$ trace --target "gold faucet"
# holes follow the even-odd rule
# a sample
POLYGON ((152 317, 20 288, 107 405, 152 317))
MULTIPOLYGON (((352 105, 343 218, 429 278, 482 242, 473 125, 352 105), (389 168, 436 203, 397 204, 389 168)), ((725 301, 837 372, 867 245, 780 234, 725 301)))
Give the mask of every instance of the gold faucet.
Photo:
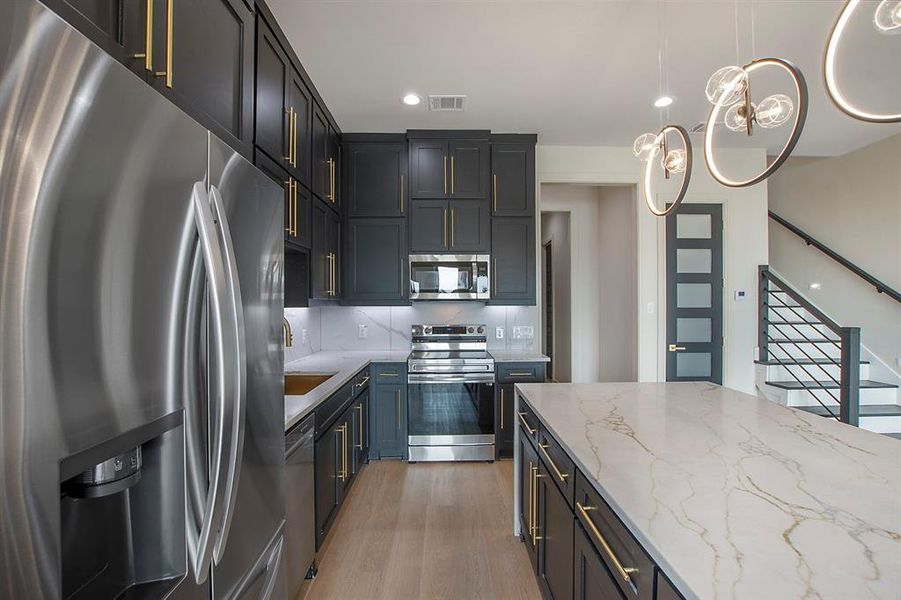
POLYGON ((289 322, 285 316, 283 326, 284 347, 293 347, 293 334, 291 326, 289 322))

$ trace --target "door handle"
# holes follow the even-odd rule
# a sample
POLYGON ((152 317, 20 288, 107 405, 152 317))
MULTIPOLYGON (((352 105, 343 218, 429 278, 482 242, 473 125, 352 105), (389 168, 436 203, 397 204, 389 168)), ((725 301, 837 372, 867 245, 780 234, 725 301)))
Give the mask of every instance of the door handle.
POLYGON ((243 303, 237 266, 237 261, 227 216, 219 191, 215 185, 211 185, 210 194, 214 215, 218 226, 225 258, 225 271, 228 293, 228 305, 234 336, 233 364, 229 374, 233 377, 233 405, 231 441, 229 450, 223 521, 214 548, 213 556, 215 563, 219 564, 224 552, 233 518, 242 463, 245 432, 246 384, 246 354, 243 303))
POLYGON ((443 208, 443 245, 446 249, 448 246, 447 237, 447 208, 443 208))
POLYGON ((502 387, 500 390, 500 429, 503 430, 504 428, 504 390, 502 387))
POLYGON ((293 186, 292 179, 290 178, 285 182, 287 194, 288 212, 288 226, 284 229, 290 236, 294 236, 293 227, 293 186))
POLYGON ((560 471, 556 464, 550 456, 547 450, 550 446, 547 444, 539 444, 539 448, 540 448, 544 456, 548 462, 551 466, 558 478, 560 479, 561 483, 565 483, 566 479, 569 477, 569 473, 564 473, 560 471))
POLYGON ((668 350, 671 352, 683 351, 687 348, 683 346, 679 346, 675 344, 669 344, 668 350))
POLYGON ((593 535, 605 553, 610 559, 621 578, 626 582, 630 582, 632 575, 638 573, 639 569, 631 567, 624 567, 590 517, 587 511, 594 510, 594 507, 581 505, 577 500, 576 507, 579 515, 593 535))
POLYGON ((496 214, 497 211, 497 179, 496 174, 492 174, 493 192, 493 209, 496 214))
POLYGON ((454 248, 455 242, 455 208, 451 208, 450 211, 451 220, 450 229, 450 246, 454 248))
POLYGON ((291 142, 292 158, 291 163, 293 167, 297 168, 297 117, 298 113, 291 106, 292 116, 291 115, 292 123, 292 127, 291 142))
POLYGON ((451 159, 451 195, 455 194, 454 193, 455 185, 455 158, 452 154, 451 159))
POLYGON ((517 412, 518 416, 523 425, 526 429, 529 435, 534 435, 537 429, 532 429, 529 425, 525 418, 525 412, 517 412))
POLYGON ((132 58, 139 59, 144 58, 145 70, 153 72, 153 68, 152 64, 153 60, 153 4, 154 0, 146 0, 146 16, 145 39, 145 48, 144 52, 132 54, 132 58))
POLYGON ((293 107, 286 107, 285 110, 288 116, 288 124, 289 128, 288 135, 288 155, 284 157, 289 165, 293 166, 293 149, 294 127, 295 124, 293 107))
POLYGON ((167 5, 167 49, 166 70, 153 73, 156 78, 165 78, 165 83, 166 87, 171 89, 173 84, 173 43, 174 21, 174 0, 168 0, 167 5))
POLYGON ((356 447, 362 450, 363 448, 363 407, 361 402, 356 408, 359 410, 359 421, 360 425, 359 430, 359 443, 356 447))
POLYGON ((403 215, 404 213, 404 176, 402 173, 400 176, 400 214, 403 215))
POLYGON ((446 197, 447 194, 447 157, 448 156, 444 155, 443 160, 443 192, 446 197))
POLYGON ((293 225, 294 237, 298 236, 298 227, 299 215, 297 198, 298 190, 298 184, 295 180, 293 183, 293 204, 294 220, 293 225))

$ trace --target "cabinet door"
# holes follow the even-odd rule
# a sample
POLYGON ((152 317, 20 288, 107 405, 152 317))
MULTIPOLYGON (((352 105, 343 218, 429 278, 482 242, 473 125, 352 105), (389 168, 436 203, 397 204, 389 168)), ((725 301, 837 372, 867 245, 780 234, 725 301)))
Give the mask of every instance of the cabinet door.
POLYGON ((316 539, 316 546, 318 550, 335 516, 338 505, 339 463, 342 434, 338 428, 339 422, 315 443, 314 451, 315 455, 316 539))
POLYGON ((310 178, 312 164, 311 149, 312 141, 311 132, 313 105, 311 96, 300 76, 292 66, 288 70, 288 97, 287 104, 293 111, 295 118, 293 142, 294 160, 295 165, 289 169, 294 177, 304 185, 310 187, 311 183, 310 178))
POLYGON ((410 198, 445 198, 448 193, 448 145, 445 141, 415 140, 410 142, 409 148, 410 156, 410 198))
POLYGON ((341 148, 340 137, 335 129, 329 125, 327 151, 328 156, 327 160, 330 170, 328 188, 329 188, 328 197, 330 203, 335 210, 340 210, 340 195, 339 186, 341 171, 340 172, 341 158, 341 148))
POLYGON ((407 160, 406 145, 401 143, 347 143, 344 147, 343 169, 345 178, 344 191, 348 217, 402 217, 406 211, 405 187, 407 168, 407 160))
POLYGON ((538 564, 538 576, 549 597, 556 600, 573 598, 573 544, 574 516, 569 505, 552 480, 553 474, 542 461, 538 471, 538 508, 537 512, 538 564))
POLYGON ((155 46, 154 57, 157 87, 224 141, 248 156, 252 155, 253 113, 253 12, 240 0, 157 0, 154 15, 155 46))
POLYGON ((536 300, 535 265, 535 223, 534 218, 498 217, 493 219, 491 239, 492 255, 492 279, 491 298, 497 303, 534 305, 536 300))
POLYGON ((379 458, 405 458, 407 448, 406 413, 406 384, 381 384, 376 386, 376 444, 378 448, 379 458))
POLYGON ((608 569, 589 540, 585 531, 580 524, 576 524, 574 528, 573 565, 572 575, 574 591, 573 597, 577 600, 623 600, 623 596, 608 569))
POLYGON ((448 202, 439 200, 412 200, 410 208, 410 252, 415 253, 445 252, 449 249, 448 221, 449 217, 448 202))
POLYGON ((491 149, 491 166, 492 170, 491 193, 493 214, 501 216, 533 216, 535 211, 535 147, 530 144, 516 144, 494 143, 491 149))
POLYGON ((489 209, 487 201, 471 200, 450 201, 448 205, 450 222, 448 226, 449 242, 449 249, 457 253, 472 252, 489 252, 491 247, 490 240, 490 234, 491 230, 489 209))
POLYGON ((311 130, 311 169, 312 191, 321 201, 328 202, 329 184, 328 143, 328 123, 324 114, 318 107, 314 105, 311 130))
POLYGON ((272 31, 262 18, 257 17, 256 64, 255 129, 255 145, 274 161, 286 169, 290 169, 290 127, 291 119, 287 109, 289 61, 272 31))
POLYGON ((516 423, 514 416, 514 384, 501 384, 496 386, 498 393, 498 404, 496 408, 496 414, 500 416, 496 421, 497 430, 496 432, 498 457, 508 458, 513 455, 514 443, 514 434, 516 423))
POLYGON ((310 289, 311 298, 318 299, 330 298, 329 292, 330 288, 330 275, 331 277, 328 237, 328 225, 330 218, 329 211, 320 201, 316 200, 312 202, 312 216, 311 220, 312 234, 312 249, 310 259, 311 280, 310 289))
POLYGON ((535 527, 537 519, 538 507, 538 498, 537 477, 539 465, 538 455, 525 433, 521 432, 519 439, 520 449, 520 511, 519 515, 523 539, 527 548, 533 569, 537 569, 537 535, 535 527))
POLYGON ((406 219, 400 218, 387 219, 383 218, 352 218, 347 221, 347 254, 345 262, 347 266, 344 298, 359 303, 373 302, 403 304, 406 294, 406 260, 407 252, 406 219))
POLYGON ((489 170, 490 160, 489 143, 485 141, 460 140, 449 142, 450 165, 449 196, 453 198, 482 198, 487 199, 489 195, 489 170))
POLYGON ((339 217, 334 213, 328 210, 327 221, 327 239, 328 251, 332 254, 331 275, 331 298, 341 298, 343 291, 342 276, 343 272, 341 266, 342 262, 341 235, 341 223, 339 217))

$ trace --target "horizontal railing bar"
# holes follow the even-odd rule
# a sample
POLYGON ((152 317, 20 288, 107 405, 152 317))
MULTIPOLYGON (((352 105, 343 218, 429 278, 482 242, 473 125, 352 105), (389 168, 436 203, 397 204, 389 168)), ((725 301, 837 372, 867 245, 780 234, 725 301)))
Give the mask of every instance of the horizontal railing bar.
MULTIPOLYGON (((786 369, 789 374, 830 414, 832 418, 840 421, 840 418, 824 403, 820 399, 813 391, 805 385, 803 381, 793 374, 790 369, 786 369)), ((784 367, 787 366, 779 357, 773 356, 772 358, 778 362, 784 367)), ((841 402, 831 394, 830 390, 825 390, 840 406, 841 402)))
MULTIPOLYGON (((817 364, 814 358, 808 354, 796 343, 793 345, 796 347, 797 351, 801 353, 809 360, 817 367, 824 372, 824 374, 837 384, 839 384, 839 380, 829 374, 827 370, 823 365, 817 364)), ((805 365, 798 363, 793 363, 802 369, 815 380, 818 379, 813 374, 806 370, 805 365)), ((816 348, 828 358, 825 352, 817 346, 813 346, 816 348)), ((768 341, 773 341, 773 338, 767 334, 768 341)))
POLYGON ((785 282, 771 271, 768 269, 762 272, 765 277, 777 285, 806 310, 812 314, 820 321, 835 333, 840 334, 841 327, 835 322, 802 296, 796 292, 785 282))

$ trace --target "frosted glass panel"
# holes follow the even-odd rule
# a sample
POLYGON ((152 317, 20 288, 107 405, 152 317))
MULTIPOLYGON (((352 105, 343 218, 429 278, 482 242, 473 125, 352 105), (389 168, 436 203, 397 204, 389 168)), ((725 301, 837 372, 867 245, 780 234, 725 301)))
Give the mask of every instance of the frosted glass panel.
POLYGON ((711 329, 712 323, 710 318, 677 318, 676 331, 676 343, 695 342, 700 342, 702 343, 711 341, 711 329))
POLYGON ((677 283, 677 308, 711 308, 711 284, 705 283, 677 283))
POLYGON ((712 251, 709 249, 677 249, 677 273, 711 273, 712 251))
POLYGON ((710 239, 712 234, 711 215, 707 214, 676 214, 677 234, 677 238, 682 239, 710 239))
POLYGON ((679 352, 676 357, 676 375, 680 377, 709 377, 711 374, 711 353, 693 353, 679 352))

